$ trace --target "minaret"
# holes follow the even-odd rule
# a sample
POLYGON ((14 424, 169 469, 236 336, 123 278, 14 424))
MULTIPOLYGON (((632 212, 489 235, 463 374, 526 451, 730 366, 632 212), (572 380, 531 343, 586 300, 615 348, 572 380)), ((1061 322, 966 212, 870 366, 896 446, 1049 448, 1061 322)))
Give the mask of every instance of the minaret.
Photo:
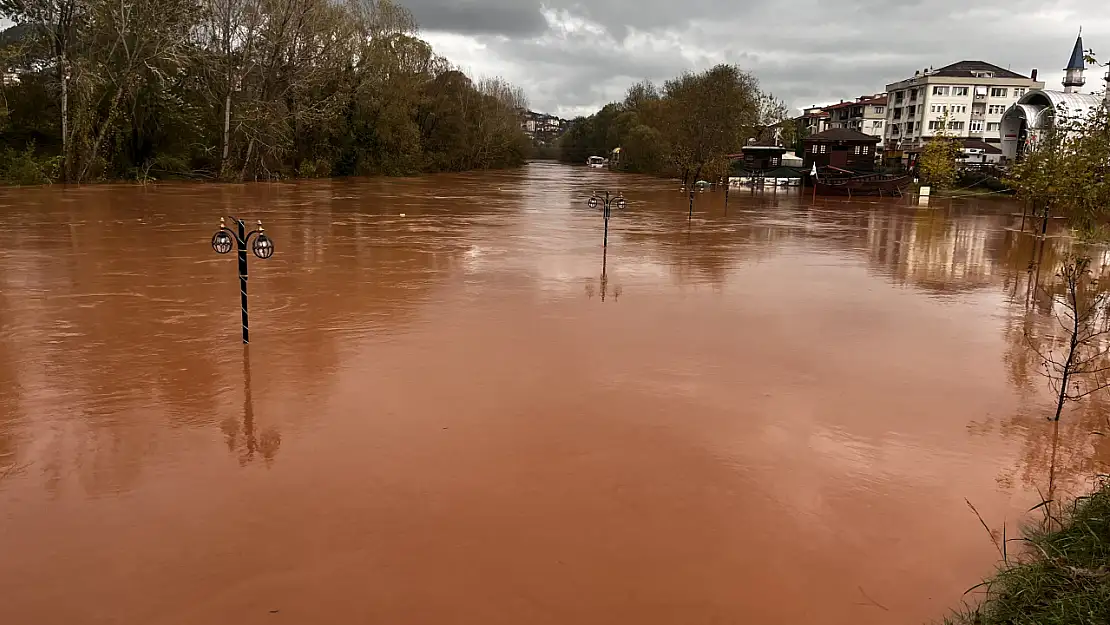
POLYGON ((1063 80, 1064 93, 1074 93, 1086 83, 1083 75, 1085 68, 1085 57, 1082 39, 1080 29, 1080 33, 1077 39, 1067 67, 1065 69, 1065 76, 1063 80))

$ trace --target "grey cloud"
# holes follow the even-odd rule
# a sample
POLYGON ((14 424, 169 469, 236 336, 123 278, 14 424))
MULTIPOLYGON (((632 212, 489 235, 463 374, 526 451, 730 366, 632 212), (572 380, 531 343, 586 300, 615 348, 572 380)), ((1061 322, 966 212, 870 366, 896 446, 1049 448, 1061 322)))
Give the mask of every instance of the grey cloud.
MULTIPOLYGON (((850 0, 834 3, 823 0, 797 0, 788 4, 751 0, 503 0, 471 0, 461 3, 444 0, 414 0, 409 4, 427 29, 473 35, 486 46, 482 58, 504 68, 503 74, 526 89, 535 109, 561 113, 595 110, 608 101, 619 99, 630 84, 645 77, 659 82, 688 70, 701 70, 719 61, 734 62, 758 75, 763 86, 796 107, 850 98, 883 90, 886 84, 910 76, 917 69, 977 58, 1025 73, 1036 67, 1046 82, 1057 83, 1081 22, 1086 45, 1110 57, 1110 21, 1098 0, 850 0), (543 10, 588 21, 603 29, 603 34, 548 29, 543 10)), ((1102 71, 1090 71, 1088 85, 1100 89, 1102 71)))
POLYGON ((516 37, 533 36, 545 30, 547 25, 540 11, 540 3, 510 0, 410 0, 401 4, 410 9, 422 29, 452 32, 463 34, 483 34, 516 37))

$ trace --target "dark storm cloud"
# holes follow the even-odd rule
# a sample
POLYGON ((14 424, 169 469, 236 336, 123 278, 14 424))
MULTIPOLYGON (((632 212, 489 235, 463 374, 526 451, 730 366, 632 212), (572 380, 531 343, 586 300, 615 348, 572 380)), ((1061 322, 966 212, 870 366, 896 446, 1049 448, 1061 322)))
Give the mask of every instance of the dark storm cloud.
MULTIPOLYGON (((1086 45, 1110 57, 1110 21, 1098 0, 846 0, 793 0, 789 3, 743 0, 473 0, 459 3, 446 0, 411 0, 409 4, 435 44, 437 32, 471 34, 481 50, 442 51, 457 62, 501 74, 525 88, 535 109, 557 112, 587 112, 621 96, 630 83, 646 78, 660 82, 687 70, 700 70, 719 62, 732 62, 757 74, 763 86, 797 108, 882 91, 887 83, 910 77, 915 70, 977 58, 1025 73, 1036 66, 1050 86, 1057 84, 1079 25, 1083 24, 1086 45)), ((1091 71, 1087 83, 1100 90, 1102 72, 1091 71)))

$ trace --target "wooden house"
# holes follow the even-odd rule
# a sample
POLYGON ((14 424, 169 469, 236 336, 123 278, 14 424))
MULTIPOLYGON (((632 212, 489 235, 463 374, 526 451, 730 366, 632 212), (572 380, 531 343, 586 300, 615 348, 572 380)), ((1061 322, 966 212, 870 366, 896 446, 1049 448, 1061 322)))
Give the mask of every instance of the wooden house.
POLYGON ((764 171, 779 168, 782 164, 782 159, 788 148, 779 146, 761 145, 755 145, 753 144, 742 147, 742 153, 740 156, 743 168, 750 171, 764 171))
POLYGON ((865 172, 874 171, 877 153, 877 146, 880 141, 878 137, 862 133, 852 129, 842 128, 834 128, 804 138, 804 167, 809 170, 815 162, 818 168, 829 167, 852 171, 865 172))

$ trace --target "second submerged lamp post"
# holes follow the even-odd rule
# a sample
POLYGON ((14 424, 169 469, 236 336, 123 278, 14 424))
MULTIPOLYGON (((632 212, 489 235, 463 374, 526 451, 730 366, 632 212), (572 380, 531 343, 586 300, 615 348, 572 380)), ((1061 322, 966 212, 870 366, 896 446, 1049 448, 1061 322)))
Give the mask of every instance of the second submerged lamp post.
POLYGON ((234 245, 238 253, 238 270, 241 294, 242 326, 242 338, 244 344, 249 344, 249 327, 247 293, 248 268, 247 263, 247 246, 249 242, 254 255, 261 259, 268 259, 274 254, 274 244, 265 233, 261 221, 258 221, 258 228, 248 233, 244 220, 228 216, 238 227, 234 230, 227 226, 225 218, 220 219, 220 228, 212 237, 212 248, 219 254, 228 254, 234 245))
POLYGON ((605 191, 603 197, 600 192, 595 192, 589 199, 587 203, 591 209, 596 209, 600 206, 602 207, 604 223, 604 242, 603 247, 607 248, 609 224, 612 208, 623 210, 626 206, 626 201, 620 192, 615 196, 611 196, 609 191, 605 191))

